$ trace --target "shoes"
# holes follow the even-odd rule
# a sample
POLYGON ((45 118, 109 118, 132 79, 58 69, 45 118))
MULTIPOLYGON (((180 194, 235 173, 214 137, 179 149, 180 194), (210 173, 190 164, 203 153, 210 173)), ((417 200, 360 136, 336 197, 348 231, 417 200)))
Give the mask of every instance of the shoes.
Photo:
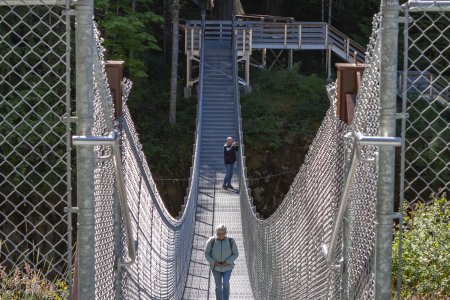
POLYGON ((229 188, 228 187, 228 186, 224 184, 222 187, 225 189, 229 188))
POLYGON ((227 187, 231 189, 235 189, 234 188, 230 183, 227 187))

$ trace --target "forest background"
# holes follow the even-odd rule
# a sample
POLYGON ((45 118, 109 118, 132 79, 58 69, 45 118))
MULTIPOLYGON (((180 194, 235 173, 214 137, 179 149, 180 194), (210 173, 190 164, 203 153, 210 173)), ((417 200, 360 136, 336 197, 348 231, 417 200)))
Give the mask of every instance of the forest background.
MULTIPOLYGON (((200 19, 201 11, 206 8, 206 2, 169 0, 95 0, 95 17, 103 34, 107 60, 125 60, 124 73, 134 83, 128 104, 138 131, 144 151, 164 202, 172 215, 177 216, 184 199, 190 169, 195 128, 196 98, 183 99, 181 92, 185 82, 185 65, 183 24, 187 20, 200 19), (176 122, 169 122, 170 99, 176 100, 176 122), (177 33, 178 51, 172 51, 173 32, 177 33), (172 70, 176 72, 176 81, 171 74, 172 61, 174 57, 178 64, 172 70), (176 88, 177 93, 171 95, 171 86, 176 88)), ((328 101, 325 91, 325 76, 324 53, 320 51, 297 51, 294 55, 295 66, 292 70, 280 69, 265 71, 252 70, 251 76, 253 92, 241 98, 249 179, 258 212, 267 218, 280 204, 299 168, 328 107, 328 101)), ((207 11, 207 18, 213 18, 224 14, 220 10, 231 5, 230 1, 234 1, 235 6, 241 5, 246 14, 255 14, 293 17, 297 21, 331 21, 331 24, 363 46, 367 44, 372 24, 372 16, 379 11, 379 1, 293 0, 214 0, 215 11, 207 11)))

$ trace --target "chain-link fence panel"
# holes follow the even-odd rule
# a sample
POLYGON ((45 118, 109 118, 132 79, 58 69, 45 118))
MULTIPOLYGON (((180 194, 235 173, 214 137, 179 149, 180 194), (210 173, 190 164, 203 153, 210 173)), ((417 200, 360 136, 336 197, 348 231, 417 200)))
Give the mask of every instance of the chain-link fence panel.
POLYGON ((65 211, 66 207, 71 207, 70 188, 70 127, 64 117, 70 115, 69 56, 70 23, 67 16, 63 14, 66 6, 45 5, 44 1, 34 1, 32 6, 26 4, 30 1, 12 1, 0 0, 0 183, 0 299, 22 299, 30 297, 44 298, 51 297, 68 298, 67 287, 71 279, 71 243, 70 220, 65 211))
POLYGON ((400 208, 403 218, 402 222, 396 227, 394 245, 394 264, 397 282, 397 297, 403 299, 448 299, 450 295, 450 250, 449 246, 450 232, 450 205, 448 200, 450 184, 450 53, 450 4, 446 1, 410 1, 404 5, 405 25, 404 34, 403 71, 399 75, 399 92, 402 97, 402 108, 404 116, 402 123, 402 135, 404 142, 402 149, 400 208))

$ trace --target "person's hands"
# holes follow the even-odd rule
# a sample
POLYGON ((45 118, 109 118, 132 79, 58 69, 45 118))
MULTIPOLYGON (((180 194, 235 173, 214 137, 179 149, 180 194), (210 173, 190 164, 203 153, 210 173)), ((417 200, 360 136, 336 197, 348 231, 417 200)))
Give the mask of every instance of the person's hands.
POLYGON ((228 264, 225 260, 222 264, 222 266, 227 266, 228 264))
POLYGON ((217 261, 215 261, 214 266, 219 266, 223 264, 217 261))

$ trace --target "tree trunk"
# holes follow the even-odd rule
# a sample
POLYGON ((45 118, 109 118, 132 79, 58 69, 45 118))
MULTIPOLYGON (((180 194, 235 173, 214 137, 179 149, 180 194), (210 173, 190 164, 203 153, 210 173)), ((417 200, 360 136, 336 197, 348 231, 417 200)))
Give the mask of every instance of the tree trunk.
POLYGON ((232 17, 233 13, 234 15, 238 14, 241 15, 245 13, 244 11, 240 0, 215 0, 214 3, 213 15, 215 20, 223 20, 230 21, 232 17))
POLYGON ((234 15, 244 15, 245 13, 245 12, 242 5, 240 0, 232 0, 234 1, 233 12, 234 15))
POLYGON ((179 0, 173 0, 171 9, 172 13, 172 56, 171 75, 170 98, 170 105, 169 120, 170 124, 176 124, 176 113, 177 91, 178 64, 178 50, 179 45, 178 41, 179 37, 179 0))

